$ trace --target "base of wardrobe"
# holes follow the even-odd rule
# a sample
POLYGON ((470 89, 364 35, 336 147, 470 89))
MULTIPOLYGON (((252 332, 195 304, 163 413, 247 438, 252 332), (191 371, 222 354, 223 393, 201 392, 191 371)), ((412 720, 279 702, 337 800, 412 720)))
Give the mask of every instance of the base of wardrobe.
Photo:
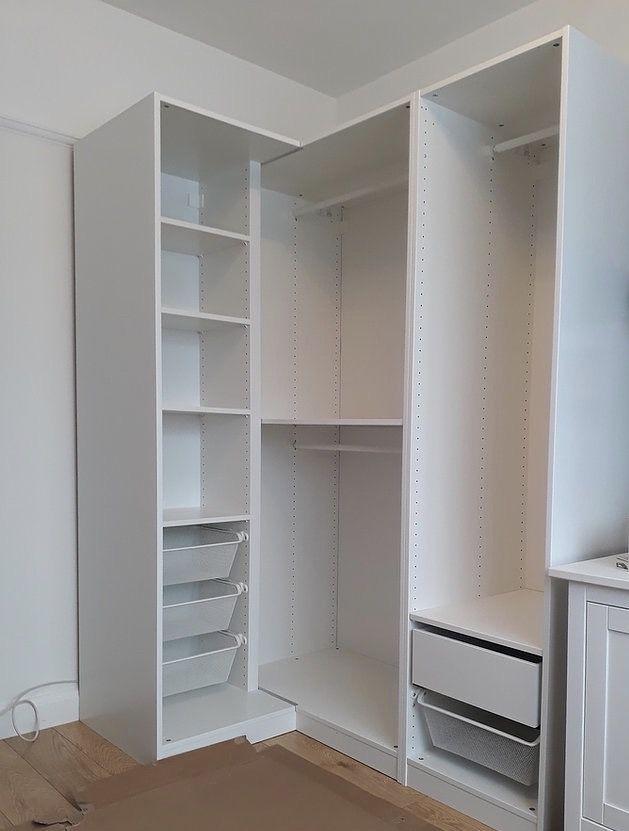
POLYGON ((504 777, 442 751, 432 750, 419 761, 409 759, 407 773, 408 786, 499 831, 534 831, 537 826, 536 806, 537 802, 536 787, 527 788, 504 777))
POLYGON ((158 755, 162 759, 245 735, 251 743, 259 742, 296 729, 296 714, 293 706, 278 698, 260 690, 248 692, 228 684, 223 684, 165 698, 163 705, 163 729, 164 741, 158 755))
POLYGON ((259 674, 260 687, 273 695, 277 695, 296 706, 297 730, 395 779, 397 766, 397 668, 347 650, 331 648, 325 650, 261 666, 259 674))

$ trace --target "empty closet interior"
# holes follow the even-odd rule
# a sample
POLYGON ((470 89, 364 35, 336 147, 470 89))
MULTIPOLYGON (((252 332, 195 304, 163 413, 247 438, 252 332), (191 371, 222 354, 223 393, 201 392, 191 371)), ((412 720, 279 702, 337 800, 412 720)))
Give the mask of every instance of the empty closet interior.
POLYGON ((398 738, 397 699, 404 362, 406 302, 409 110, 403 105, 306 146, 302 151, 262 166, 261 328, 262 336, 262 449, 260 687, 296 704, 298 729, 336 746, 391 775, 395 775, 398 738))
POLYGON ((507 810, 526 823, 535 821, 541 718, 541 674, 544 634, 544 583, 557 216, 558 133, 560 120, 561 42, 553 41, 422 95, 420 119, 415 366, 412 405, 412 440, 409 586, 412 666, 408 751, 411 779, 424 791, 428 775, 452 783, 507 810))

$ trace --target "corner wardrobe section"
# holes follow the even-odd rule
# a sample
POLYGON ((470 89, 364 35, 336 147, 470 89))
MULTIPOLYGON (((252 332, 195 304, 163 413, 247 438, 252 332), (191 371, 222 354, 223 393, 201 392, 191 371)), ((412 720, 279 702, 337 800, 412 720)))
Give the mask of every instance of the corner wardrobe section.
POLYGON ((262 479, 260 687, 296 704, 297 729, 393 777, 397 777, 399 608, 403 409, 407 274, 409 108, 402 105, 307 145, 299 152, 262 167, 261 329, 262 333, 262 479))
POLYGON ((81 719, 139 760, 151 761, 244 734, 254 741, 298 728, 394 777, 397 767, 398 649, 409 123, 409 109, 403 105, 305 146, 222 118, 162 96, 151 95, 79 142, 76 149, 77 351, 81 719))

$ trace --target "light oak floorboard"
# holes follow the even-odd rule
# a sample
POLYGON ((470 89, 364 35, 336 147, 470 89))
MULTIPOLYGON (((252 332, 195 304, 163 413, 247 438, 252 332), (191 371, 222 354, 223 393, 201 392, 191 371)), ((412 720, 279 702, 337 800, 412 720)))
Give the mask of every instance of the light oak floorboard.
POLYGON ((0 810, 11 824, 16 825, 35 819, 43 820, 68 818, 74 820, 78 817, 78 812, 63 796, 4 741, 0 741, 0 810))
POLYGON ((72 804, 76 804, 76 796, 87 784, 110 775, 105 769, 87 756, 82 751, 54 729, 42 730, 36 742, 29 743, 17 737, 5 740, 7 745, 19 755, 66 799, 72 804))
POLYGON ((110 774, 119 774, 138 766, 137 762, 121 750, 79 721, 58 726, 54 729, 83 752, 89 758, 110 774))
POLYGON ((294 732, 269 740, 262 744, 269 745, 278 744, 326 770, 420 818, 433 823, 440 831, 492 831, 488 827, 438 802, 420 794, 414 790, 403 786, 388 777, 298 732, 294 732))

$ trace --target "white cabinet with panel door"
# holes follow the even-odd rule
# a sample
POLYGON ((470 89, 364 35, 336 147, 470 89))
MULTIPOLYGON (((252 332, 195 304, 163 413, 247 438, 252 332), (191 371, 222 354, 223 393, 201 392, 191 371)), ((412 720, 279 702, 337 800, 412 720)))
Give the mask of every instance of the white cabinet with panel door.
POLYGON ((567 679, 566 792, 565 831, 602 829, 613 831, 629 831, 629 794, 627 771, 629 756, 629 709, 627 705, 629 686, 629 574, 617 569, 614 556, 550 570, 551 576, 570 580, 567 679))

